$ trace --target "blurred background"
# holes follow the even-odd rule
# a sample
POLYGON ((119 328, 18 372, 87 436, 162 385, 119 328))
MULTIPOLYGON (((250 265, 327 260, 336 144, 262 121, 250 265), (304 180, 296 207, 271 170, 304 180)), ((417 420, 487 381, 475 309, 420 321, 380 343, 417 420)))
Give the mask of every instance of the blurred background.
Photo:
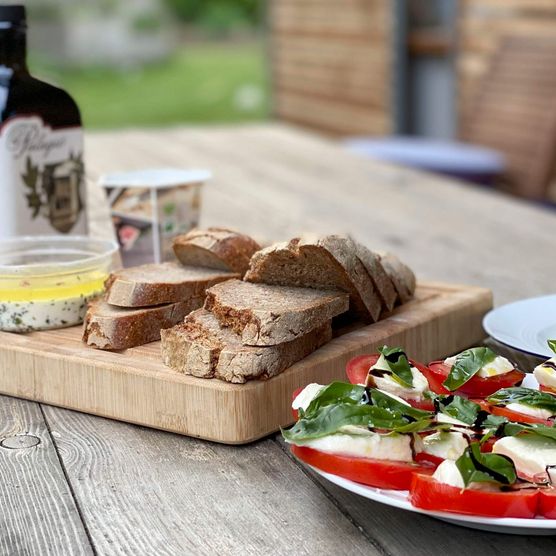
POLYGON ((67 89, 77 99, 87 128, 254 122, 272 118, 298 125, 343 142, 352 152, 457 177, 550 205, 556 198, 555 176, 556 145, 556 3, 549 0, 161 0, 28 0, 30 65, 34 74, 67 89))

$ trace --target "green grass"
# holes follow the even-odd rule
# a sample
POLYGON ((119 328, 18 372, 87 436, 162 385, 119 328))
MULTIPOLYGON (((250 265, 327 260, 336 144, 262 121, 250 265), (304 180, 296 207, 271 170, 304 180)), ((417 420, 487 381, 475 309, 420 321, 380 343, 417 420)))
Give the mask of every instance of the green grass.
POLYGON ((263 46, 259 44, 211 44, 185 46, 166 61, 136 69, 124 69, 118 70, 103 68, 69 69, 55 71, 51 64, 31 62, 31 70, 38 78, 43 78, 64 88, 75 98, 81 110, 85 126, 89 128, 114 128, 130 126, 161 126, 179 123, 241 122, 264 119, 267 114, 267 89, 263 46))

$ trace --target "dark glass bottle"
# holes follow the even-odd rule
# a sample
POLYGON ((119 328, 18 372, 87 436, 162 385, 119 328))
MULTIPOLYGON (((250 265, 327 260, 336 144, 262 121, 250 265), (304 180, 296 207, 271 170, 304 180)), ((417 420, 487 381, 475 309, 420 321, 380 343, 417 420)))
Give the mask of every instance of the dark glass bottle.
POLYGON ((0 5, 0 189, 2 201, 0 205, 0 238, 28 234, 86 233, 86 229, 82 126, 79 110, 75 102, 67 92, 32 77, 29 73, 26 62, 26 17, 24 5, 0 5))

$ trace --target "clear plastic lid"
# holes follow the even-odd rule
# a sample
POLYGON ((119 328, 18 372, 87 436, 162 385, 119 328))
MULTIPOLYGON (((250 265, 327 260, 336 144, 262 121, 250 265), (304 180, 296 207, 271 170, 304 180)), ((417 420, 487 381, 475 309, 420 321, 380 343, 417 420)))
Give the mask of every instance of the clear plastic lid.
POLYGON ((99 268, 109 268, 115 263, 118 246, 115 241, 95 239, 83 236, 23 236, 0 241, 0 278, 29 277, 36 277, 56 274, 61 275, 84 273, 99 268))

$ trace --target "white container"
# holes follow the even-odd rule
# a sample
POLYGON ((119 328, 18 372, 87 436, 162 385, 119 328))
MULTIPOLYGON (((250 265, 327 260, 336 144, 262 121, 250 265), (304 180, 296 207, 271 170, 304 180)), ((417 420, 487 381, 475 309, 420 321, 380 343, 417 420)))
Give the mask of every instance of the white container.
POLYGON ((150 169, 110 174, 100 177, 99 185, 106 189, 117 237, 121 247, 121 253, 124 266, 128 266, 153 262, 160 262, 173 259, 172 244, 173 238, 198 226, 200 215, 202 186, 212 176, 209 171, 200 169, 188 170, 166 168, 168 169, 150 169))

